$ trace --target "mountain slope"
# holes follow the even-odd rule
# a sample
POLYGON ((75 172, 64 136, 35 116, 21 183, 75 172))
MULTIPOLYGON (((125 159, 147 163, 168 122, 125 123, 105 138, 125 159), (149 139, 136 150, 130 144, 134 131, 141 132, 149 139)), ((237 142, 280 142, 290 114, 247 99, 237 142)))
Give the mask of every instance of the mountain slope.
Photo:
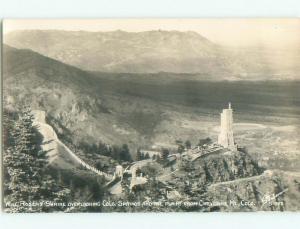
POLYGON ((210 41, 196 32, 163 31, 127 32, 122 31, 102 32, 72 31, 50 30, 19 30, 4 35, 4 42, 17 48, 26 49, 30 49, 44 55, 60 61, 64 63, 73 65, 85 70, 92 71, 132 73, 156 73, 160 72, 187 73, 198 74, 198 79, 231 80, 245 79, 249 80, 299 79, 299 68, 298 63, 300 59, 299 47, 278 49, 274 48, 270 49, 266 47, 245 47, 237 48, 220 46, 210 41))
POLYGON ((24 80, 29 81, 30 79, 32 88, 34 85, 39 83, 39 80, 42 80, 54 83, 65 84, 71 86, 76 86, 83 85, 79 88, 83 88, 93 84, 89 81, 88 74, 85 72, 75 67, 63 64, 58 61, 43 56, 31 50, 23 49, 18 49, 11 47, 7 45, 3 45, 3 74, 5 75, 14 76, 14 79, 18 78, 22 81, 24 80), (35 80, 32 80, 29 76, 36 76, 35 80), (26 73, 28 77, 23 77, 26 73))
POLYGON ((217 45, 211 42, 199 34, 194 32, 162 31, 150 31, 135 33, 131 33, 122 31, 106 32, 87 32, 81 31, 77 32, 48 30, 34 30, 30 31, 16 31, 4 36, 4 42, 18 48, 29 48, 44 55, 81 68, 86 70, 112 72, 145 73, 165 72, 188 73, 216 74, 222 78, 230 77, 234 74, 242 71, 232 58, 217 45))
MULTIPOLYGON (((122 122, 120 115, 122 108, 119 97, 110 93, 103 93, 100 89, 106 87, 101 85, 103 81, 77 68, 70 66, 28 50, 19 50, 8 46, 4 46, 3 54, 4 107, 11 109, 18 109, 26 104, 30 105, 32 109, 46 111, 49 120, 55 122, 56 126, 60 131, 58 133, 72 138, 75 144, 81 141, 90 143, 94 143, 101 139, 102 141, 107 143, 122 144, 128 142, 128 139, 138 139, 143 142, 137 131, 133 129, 127 124, 122 122)), ((125 104, 123 108, 127 108, 125 104)))

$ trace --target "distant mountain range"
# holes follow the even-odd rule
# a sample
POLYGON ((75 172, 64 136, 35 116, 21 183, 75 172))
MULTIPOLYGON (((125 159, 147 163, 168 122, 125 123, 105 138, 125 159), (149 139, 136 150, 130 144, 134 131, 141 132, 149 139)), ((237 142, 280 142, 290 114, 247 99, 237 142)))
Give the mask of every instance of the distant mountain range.
POLYGON ((84 70, 93 71, 125 73, 154 73, 163 72, 199 74, 199 79, 228 80, 251 79, 270 79, 293 78, 296 71, 299 67, 296 63, 298 59, 290 61, 291 57, 288 57, 277 50, 271 53, 266 52, 262 49, 240 50, 222 47, 210 41, 196 32, 163 31, 129 32, 120 31, 106 32, 69 31, 49 30, 25 30, 8 33, 4 38, 5 43, 17 48, 30 49, 43 55, 80 68, 84 70))

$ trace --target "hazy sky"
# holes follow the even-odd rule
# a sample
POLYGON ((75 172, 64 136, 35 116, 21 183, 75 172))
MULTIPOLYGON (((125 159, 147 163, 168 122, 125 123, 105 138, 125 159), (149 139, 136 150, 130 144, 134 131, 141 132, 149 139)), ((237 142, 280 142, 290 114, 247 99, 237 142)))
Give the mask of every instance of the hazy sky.
POLYGON ((135 32, 160 29, 165 30, 194 31, 206 37, 210 40, 217 43, 225 45, 238 46, 260 45, 274 47, 299 47, 300 41, 300 19, 117 19, 67 20, 63 19, 59 20, 22 20, 5 20, 3 24, 3 30, 4 34, 14 30, 33 29, 50 29, 67 30, 106 31, 121 30, 135 32))

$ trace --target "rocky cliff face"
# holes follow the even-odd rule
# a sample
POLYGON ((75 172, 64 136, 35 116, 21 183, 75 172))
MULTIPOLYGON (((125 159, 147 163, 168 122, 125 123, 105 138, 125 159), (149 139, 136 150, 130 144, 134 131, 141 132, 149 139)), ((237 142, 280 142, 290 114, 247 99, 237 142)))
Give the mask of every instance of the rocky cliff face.
POLYGON ((234 152, 230 151, 224 153, 208 155, 208 156, 201 158, 193 162, 194 168, 194 176, 199 177, 199 181, 206 184, 210 183, 214 183, 228 181, 237 179, 242 178, 254 176, 261 174, 263 172, 263 168, 259 167, 256 162, 252 160, 252 159, 247 153, 236 151, 234 152))
POLYGON ((238 179, 231 182, 228 182, 211 185, 208 189, 208 194, 211 198, 220 202, 230 203, 228 205, 219 207, 219 210, 226 211, 287 211, 295 211, 300 209, 299 201, 300 195, 300 174, 280 171, 275 171, 271 172, 269 171, 261 175, 246 179, 238 179))
POLYGON ((256 161, 251 158, 248 153, 236 151, 222 152, 222 151, 199 158, 193 162, 184 162, 179 165, 179 173, 173 177, 170 183, 176 186, 176 190, 181 190, 181 194, 186 198, 202 201, 198 193, 200 189, 202 196, 205 192, 206 201, 205 205, 209 211, 296 211, 300 209, 300 206, 297 200, 300 198, 300 174, 295 172, 285 172, 278 170, 266 170, 258 165, 256 161))
POLYGON ((238 151, 228 151, 224 149, 211 154, 205 155, 201 157, 192 162, 187 160, 178 161, 178 165, 179 171, 178 176, 179 180, 185 181, 184 177, 188 178, 193 187, 198 187, 207 186, 213 184, 221 182, 226 182, 238 179, 242 179, 259 175, 263 173, 264 169, 258 166, 256 162, 246 153, 238 151))

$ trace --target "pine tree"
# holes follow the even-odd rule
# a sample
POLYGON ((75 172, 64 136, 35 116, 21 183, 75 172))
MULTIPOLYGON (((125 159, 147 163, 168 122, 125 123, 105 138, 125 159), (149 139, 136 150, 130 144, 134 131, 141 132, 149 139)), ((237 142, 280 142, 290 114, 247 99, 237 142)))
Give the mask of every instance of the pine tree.
POLYGON ((183 153, 185 148, 184 147, 183 145, 178 145, 178 147, 177 152, 181 154, 182 153, 183 153))
POLYGON ((132 161, 129 149, 127 144, 123 144, 120 152, 120 159, 123 161, 132 161))
POLYGON ((163 161, 166 161, 169 155, 169 150, 167 149, 163 149, 162 152, 162 157, 163 161))
POLYGON ((16 123, 15 128, 13 128, 13 134, 15 141, 15 150, 16 150, 23 153, 34 156, 38 156, 39 150, 37 146, 38 146, 38 138, 36 128, 33 124, 33 120, 34 118, 29 108, 24 108, 24 110, 22 111, 18 121, 16 123))
POLYGON ((146 153, 145 155, 145 159, 150 159, 149 153, 146 153))
POLYGON ((185 145, 186 150, 187 149, 191 149, 191 142, 188 140, 186 140, 185 145))
POLYGON ((162 163, 162 160, 160 155, 157 155, 156 158, 156 162, 158 163, 162 163))
POLYGON ((142 160, 142 154, 139 148, 137 151, 136 160, 138 161, 142 160))
MULTIPOLYGON (((45 200, 58 201, 64 201, 70 191, 57 186, 57 185, 51 176, 46 173, 46 167, 47 163, 45 153, 39 149, 38 138, 36 128, 33 124, 33 117, 29 108, 25 108, 20 114, 18 119, 14 122, 6 120, 7 133, 8 137, 13 139, 5 147, 3 161, 5 170, 4 171, 5 178, 4 181, 4 204, 6 212, 32 212, 51 211, 43 205, 39 205, 40 202, 45 200), (34 203, 34 206, 28 206, 29 203, 34 203)), ((59 210, 57 207, 51 210, 59 210)))

